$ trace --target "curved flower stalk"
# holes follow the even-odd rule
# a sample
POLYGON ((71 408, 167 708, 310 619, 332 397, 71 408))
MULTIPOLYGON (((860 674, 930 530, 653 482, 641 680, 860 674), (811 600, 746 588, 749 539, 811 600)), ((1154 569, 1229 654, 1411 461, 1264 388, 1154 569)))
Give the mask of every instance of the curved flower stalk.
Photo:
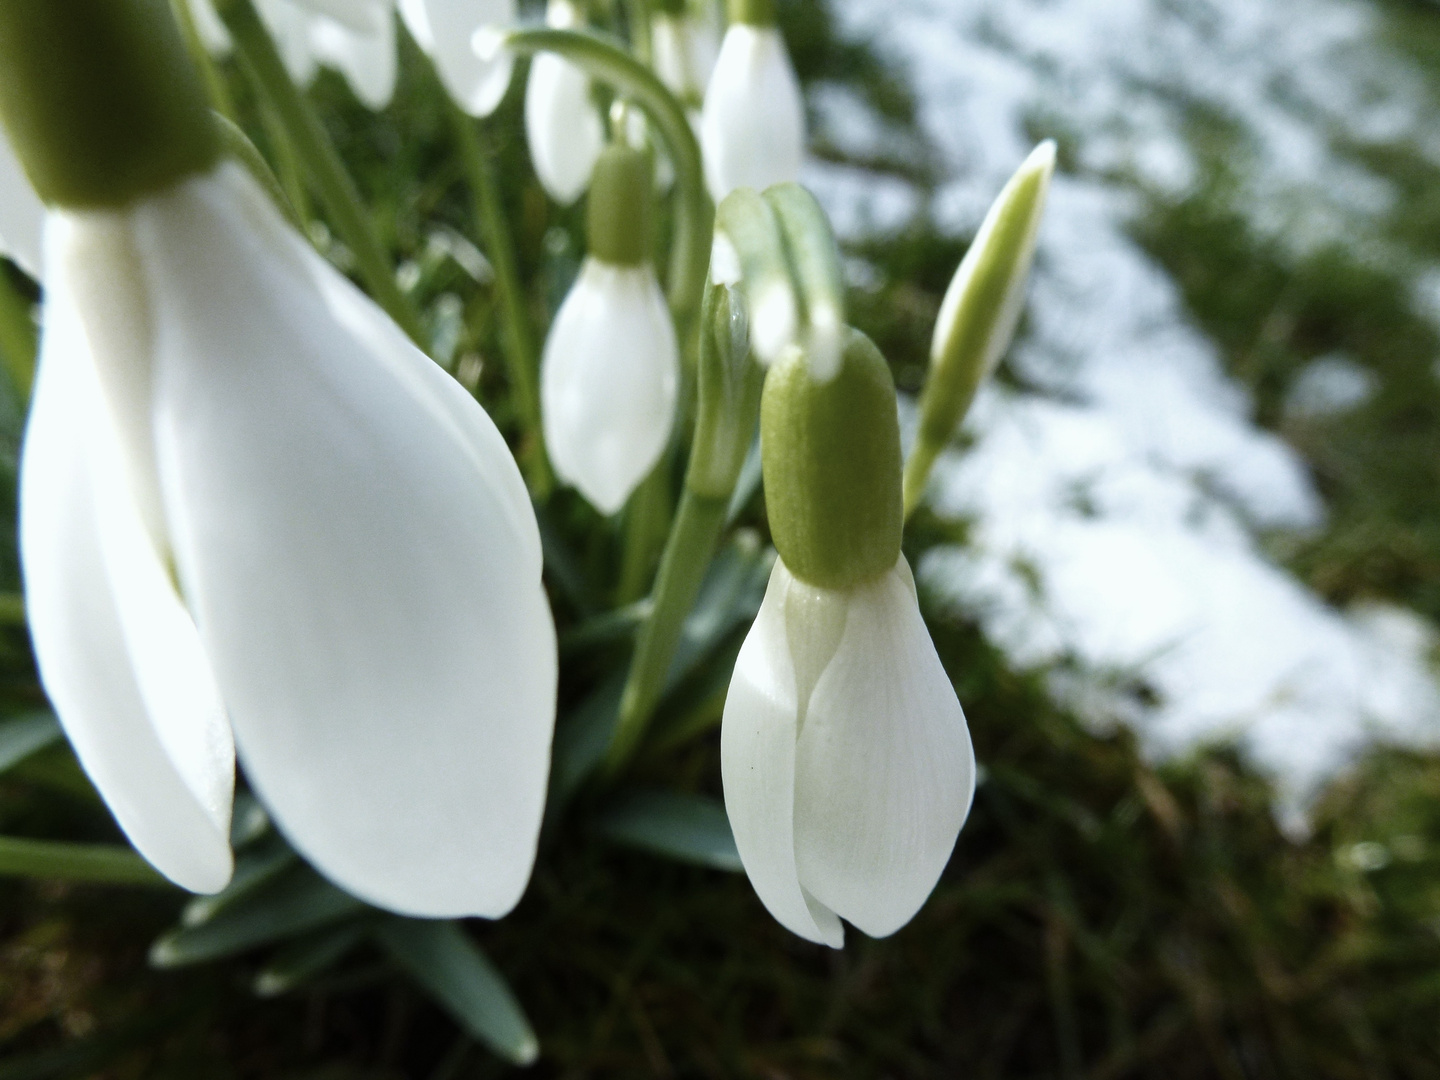
POLYGON ((724 710, 721 749, 726 808, 743 864, 760 899, 782 925, 809 940, 839 948, 843 943, 842 917, 872 937, 885 937, 907 924, 929 896, 946 864, 974 796, 975 762, 964 714, 920 615, 909 567, 899 552, 901 518, 899 437, 893 385, 883 360, 868 339, 852 331, 836 373, 822 384, 799 348, 767 375, 761 423, 767 505, 779 554, 761 610, 739 654, 724 710))
POLYGON ((471 46, 473 35, 484 26, 513 24, 517 16, 516 0, 399 0, 400 13, 412 37, 432 59, 450 96, 468 114, 475 117, 488 116, 501 102, 509 85, 514 63, 514 55, 502 49, 483 59, 471 46))
POLYGON ((737 187, 750 187, 760 191, 772 185, 799 179, 806 139, 803 97, 783 38, 775 24, 770 0, 731 0, 731 24, 726 33, 705 93, 700 130, 708 186, 717 203, 737 187))
POLYGON ((0 132, 0 255, 10 256, 24 271, 39 279, 41 264, 41 236, 45 210, 4 136, 0 132))
POLYGON ((590 251, 577 280, 558 311, 544 349, 541 370, 542 413, 545 438, 556 472, 606 515, 616 514, 660 458, 673 428, 679 388, 679 356, 676 332, 649 257, 650 166, 644 154, 627 147, 608 148, 597 163, 589 208, 590 251))
MULTIPOLYGON (((255 0, 257 9, 269 29, 293 79, 303 86, 312 82, 321 66, 331 66, 343 74, 358 98, 373 111, 384 109, 392 98, 397 76, 397 58, 394 19, 394 0, 255 0)), ((201 41, 216 55, 226 55, 232 47, 231 36, 214 8, 214 0, 188 0, 201 41)))
POLYGON ((240 164, 218 160, 215 130, 198 81, 163 5, 76 0, 96 22, 95 47, 112 59, 101 81, 84 54, 52 47, 66 29, 49 4, 0 6, 0 109, 29 175, 52 208, 45 231, 47 285, 36 393, 21 455, 20 540, 32 637, 43 682, 82 764, 136 848, 172 881, 199 892, 220 890, 231 874, 228 823, 235 751, 279 828, 320 870, 360 898, 410 915, 503 915, 521 896, 532 865, 546 786, 556 680, 555 636, 541 582, 541 543, 525 489, 504 440, 476 401, 407 341, 398 327, 301 239, 240 164), (103 137, 122 122, 131 138, 103 137))
MULTIPOLYGON (((525 127, 531 159, 537 175, 549 195, 563 206, 573 204, 588 187, 593 169, 605 145, 605 129, 601 115, 591 97, 591 82, 584 72, 569 61, 548 53, 533 58, 526 88, 525 127)), ((547 25, 557 29, 573 29, 583 27, 583 17, 571 0, 549 0, 546 12, 547 25)))

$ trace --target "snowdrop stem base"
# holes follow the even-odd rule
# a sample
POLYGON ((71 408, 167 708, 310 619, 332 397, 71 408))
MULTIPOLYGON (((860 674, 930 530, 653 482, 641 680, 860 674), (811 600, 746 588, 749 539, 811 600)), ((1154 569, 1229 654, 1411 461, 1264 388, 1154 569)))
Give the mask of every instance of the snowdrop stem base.
POLYGON ((686 486, 661 561, 653 592, 651 616, 641 627, 620 707, 617 725, 605 762, 605 773, 613 777, 625 766, 637 749, 665 687, 675 643, 683 623, 692 608, 725 523, 730 498, 699 495, 686 486))
POLYGON ((397 284, 389 258, 375 234, 354 183, 327 132, 306 97, 293 82, 276 47, 251 0, 229 0, 218 7, 262 96, 272 105, 283 124, 297 155, 302 159, 328 213, 343 240, 353 252, 360 275, 374 298, 418 345, 425 346, 419 313, 397 284))
POLYGON ((553 487, 554 477, 543 441, 536 347, 527 313, 513 240, 504 214, 498 177, 482 140, 479 123, 444 95, 471 198, 476 230, 493 267, 505 347, 507 371, 524 430, 524 442, 520 458, 533 494, 543 499, 553 487))
POLYGON ((640 107, 659 130, 675 166, 677 199, 675 231, 667 291, 669 303, 682 337, 699 309, 709 266, 714 210, 705 186, 700 147, 681 103, 650 70, 618 46, 593 33, 544 28, 528 28, 505 33, 502 46, 520 55, 551 51, 578 66, 594 79, 607 83, 640 107))
POLYGON ((31 304, 16 286, 7 267, 0 265, 0 359, 22 405, 28 400, 33 379, 37 341, 37 328, 31 314, 31 304))

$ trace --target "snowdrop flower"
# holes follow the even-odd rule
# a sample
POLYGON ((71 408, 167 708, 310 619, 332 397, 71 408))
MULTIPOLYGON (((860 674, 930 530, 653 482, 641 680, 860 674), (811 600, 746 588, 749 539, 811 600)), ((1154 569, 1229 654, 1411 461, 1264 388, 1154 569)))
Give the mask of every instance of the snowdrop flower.
MULTIPOLYGON (((537 175, 549 195, 562 205, 571 205, 585 191, 606 140, 602 118, 590 96, 590 80, 581 69, 557 55, 542 53, 532 60, 526 89, 525 108, 525 127, 531 159, 537 175)), ((583 27, 583 17, 571 0, 548 0, 546 24, 557 29, 573 29, 583 27)))
POLYGON ((653 469, 670 438, 677 403, 679 372, 677 340, 663 294, 649 260, 650 167, 645 155, 629 147, 611 146, 598 161, 588 209, 590 250, 577 280, 556 315, 542 356, 541 381, 543 424, 546 441, 556 472, 606 515, 618 512, 640 481, 653 469))
POLYGON ((759 191, 775 184, 798 179, 805 145, 804 106, 800 87, 781 33, 774 24, 772 0, 731 0, 731 25, 726 33, 705 94, 700 133, 708 185, 716 202, 737 187, 751 187, 759 191))
MULTIPOLYGON (((345 76, 355 94, 367 107, 378 111, 390 104, 397 77, 397 55, 393 12, 395 0, 256 0, 256 9, 271 32, 293 80, 304 86, 312 82, 321 66, 333 67, 345 76)), ((228 53, 233 43, 211 0, 188 0, 197 31, 207 48, 218 56, 228 53)))
POLYGON ((20 543, 32 637, 43 682, 80 760, 134 846, 164 874, 191 891, 218 891, 232 874, 228 832, 235 748, 257 793, 294 846, 342 887, 375 904, 418 916, 502 915, 520 898, 532 864, 546 786, 556 678, 555 636, 542 588, 539 537, 523 482, 502 438, 480 406, 294 232, 244 169, 217 159, 214 128, 195 75, 162 5, 91 3, 116 55, 102 83, 84 63, 55 63, 47 4, 0 6, 0 108, 29 174, 52 208, 45 227, 47 288, 36 390, 21 461, 20 543), (127 139, 103 137, 123 124, 127 139))
POLYGON ((0 133, 0 255, 10 256, 21 268, 37 279, 40 275, 41 234, 44 218, 44 207, 25 176, 6 139, 0 133))
POLYGON ((518 15, 515 0, 399 0, 399 10, 412 37, 432 59, 446 88, 454 100, 471 116, 488 116, 499 105, 507 90, 513 69, 513 55, 504 49, 482 58, 471 45, 473 36, 481 27, 513 23, 518 15))
POLYGON ((651 26, 654 69, 661 80, 687 107, 700 103, 702 99, 719 51, 720 43, 716 28, 708 19, 692 15, 681 0, 677 0, 654 13, 651 26))
POLYGON ((839 370, 828 382, 818 383, 800 349, 769 371, 763 397, 761 426, 767 508, 779 554, 762 607, 737 659, 723 717, 721 752, 726 807, 743 864, 760 899, 779 922, 803 938, 839 948, 843 943, 842 917, 872 937, 889 936, 909 921, 928 897, 946 864, 973 797, 975 765, 964 714, 920 616, 912 576, 901 553, 900 450, 894 391, 887 366, 869 340, 851 330, 839 370))

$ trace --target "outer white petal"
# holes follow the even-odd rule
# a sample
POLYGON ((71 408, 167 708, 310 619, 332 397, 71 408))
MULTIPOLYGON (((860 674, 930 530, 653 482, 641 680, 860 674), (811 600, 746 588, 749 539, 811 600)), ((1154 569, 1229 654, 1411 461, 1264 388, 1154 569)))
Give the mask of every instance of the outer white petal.
POLYGON ((39 279, 41 266, 41 238, 46 211, 44 206, 25 175, 4 134, 0 131, 0 255, 10 255, 26 272, 39 279))
MULTIPOLYGON (((590 80, 577 66, 552 54, 541 54, 533 58, 526 87, 525 124, 531 159, 539 179, 551 197, 564 206, 573 203, 587 189, 595 164, 605 145, 604 123, 590 97, 590 80)), ((572 28, 580 23, 574 7, 565 0, 552 0, 547 9, 547 23, 558 28, 572 28)))
POLYGON ((653 270, 649 266, 621 267, 589 257, 556 316, 545 345, 540 376, 545 439, 558 474, 605 514, 616 513, 660 458, 672 432, 678 395, 679 361, 675 330, 653 270))
POLYGON ((797 716, 796 677, 787 642, 785 610, 791 575, 777 559, 761 608, 738 656, 725 705, 721 737, 721 763, 726 810, 745 871, 765 907, 785 927, 805 939, 840 949, 845 934, 837 916, 803 890, 796 865, 794 835, 797 716))
POLYGON ((749 187, 760 190, 774 184, 799 179, 805 143, 804 105, 800 87, 779 30, 735 23, 727 31, 705 95, 701 124, 701 138, 708 184, 717 203, 734 188, 749 187))
POLYGON ((291 233, 240 168, 227 166, 143 207, 139 232, 156 303, 155 401, 162 484, 179 570, 226 699, 247 773, 284 832, 325 874, 371 902, 419 916, 502 915, 515 904, 528 881, 543 807, 554 713, 556 666, 554 630, 540 581, 535 525, 521 528, 518 469, 474 399, 443 393, 428 360, 373 313, 373 306, 291 233))
POLYGON ((314 53, 311 33, 315 17, 311 12, 287 0, 256 0, 256 8, 271 34, 292 79, 299 85, 306 86, 314 79, 319 67, 314 53))
POLYGON ((387 8, 386 16, 373 31, 359 32, 330 18, 316 18, 310 28, 311 48, 316 60, 340 71, 346 78, 357 97, 370 109, 378 111, 388 106, 394 91, 397 75, 396 31, 393 16, 387 8))
POLYGON ((714 66, 718 51, 718 41, 708 23, 688 16, 657 13, 652 20, 654 67, 662 82, 683 100, 702 98, 714 66))
POLYGON ((361 34, 375 34, 382 29, 383 24, 391 20, 394 7, 394 0, 283 0, 317 15, 328 18, 361 34))
POLYGON ((872 937, 885 937, 906 924, 927 900, 947 862, 973 799, 975 776, 973 751, 964 715, 922 620, 903 559, 897 569, 853 591, 840 647, 817 682, 799 738, 796 768, 795 841, 800 880, 817 899, 872 937))
POLYGON ((482 59, 470 45, 475 31, 483 26, 511 24, 516 20, 518 12, 515 0, 400 0, 400 11, 412 36, 433 59, 442 80, 454 100, 472 116, 485 116, 494 111, 506 93, 514 65, 513 54, 502 50, 498 55, 482 59))
MULTIPOLYGON (((48 287, 45 333, 22 460, 20 532, 31 634, 45 687, 80 761, 136 849, 175 883, 197 892, 216 892, 228 882, 232 868, 228 837, 233 748, 195 630, 168 579, 133 505, 127 507, 115 473, 99 478, 94 463, 118 465, 119 446, 105 444, 109 428, 84 331, 63 269, 56 271, 48 287)), ((56 248, 64 244, 69 221, 56 221, 56 248)))

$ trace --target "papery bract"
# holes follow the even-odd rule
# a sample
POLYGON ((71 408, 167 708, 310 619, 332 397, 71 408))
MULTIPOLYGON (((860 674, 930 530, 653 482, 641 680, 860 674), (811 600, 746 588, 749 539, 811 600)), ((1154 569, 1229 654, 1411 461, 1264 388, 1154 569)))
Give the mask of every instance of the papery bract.
POLYGON ((471 43, 475 32, 484 26, 512 24, 518 15, 515 0, 399 0, 399 10, 412 36, 432 59, 449 94, 470 116, 488 116, 501 102, 509 85, 514 63, 513 54, 504 50, 484 59, 476 53, 471 43))
POLYGON ((724 712, 721 753, 726 808, 745 870, 764 905, 781 924, 808 940, 841 947, 844 918, 872 937, 891 935, 913 917, 933 889, 948 860, 973 798, 976 765, 963 711, 921 619, 908 566, 903 559, 875 580, 843 591, 805 585, 777 559, 761 610, 738 656, 724 712))
POLYGON ((47 230, 47 298, 36 397, 22 457, 21 546, 36 652, 45 685, 83 764, 137 848, 169 877, 198 892, 222 888, 231 871, 227 829, 232 771, 231 729, 252 786, 296 848, 344 888, 378 905, 418 916, 502 915, 516 903, 530 875, 544 800, 555 697, 555 638, 543 589, 538 531, 523 483, 501 435, 471 396, 416 349, 378 308, 302 242, 239 166, 228 163, 118 210, 53 212, 47 230))
MULTIPOLYGON (((605 127, 590 94, 590 80, 580 68, 559 56, 543 53, 532 60, 525 96, 525 127, 530 156, 538 178, 552 198, 563 205, 572 204, 587 188, 596 162, 605 145, 605 127)), ((572 29, 584 25, 581 16, 569 0, 549 0, 546 23, 555 28, 572 29)))
POLYGON ((727 30, 705 94, 700 133, 708 186, 717 203, 737 187, 751 187, 759 191, 775 184, 799 179, 805 140, 804 106, 800 88, 783 38, 776 27, 736 23, 727 30))
POLYGON ((648 265, 614 265, 591 256, 559 310, 546 343, 542 361, 542 408, 546 443, 557 472, 606 515, 616 513, 642 479, 653 469, 670 438, 678 396, 679 374, 678 345, 668 309, 652 268, 648 265))

